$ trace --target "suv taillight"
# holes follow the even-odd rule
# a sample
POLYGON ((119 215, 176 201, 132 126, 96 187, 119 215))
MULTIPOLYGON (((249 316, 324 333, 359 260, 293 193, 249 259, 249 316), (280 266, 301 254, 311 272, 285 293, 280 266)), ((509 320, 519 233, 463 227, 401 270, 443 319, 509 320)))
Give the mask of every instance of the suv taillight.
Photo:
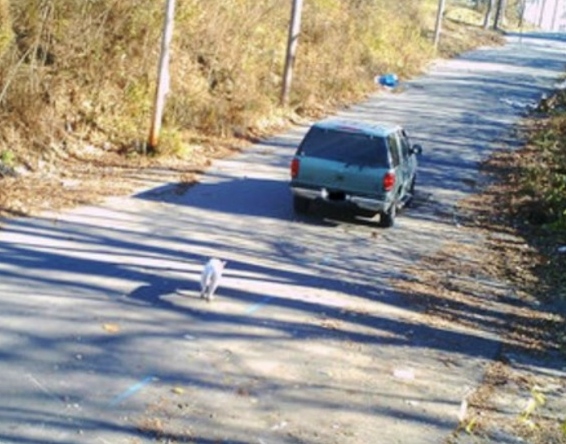
POLYGON ((385 175, 383 179, 383 187, 386 192, 392 191, 395 185, 395 179, 396 181, 395 172, 393 171, 388 171, 385 175))
POLYGON ((291 163, 291 176, 292 178, 296 178, 298 176, 300 167, 300 160, 297 158, 293 158, 293 159, 291 163))

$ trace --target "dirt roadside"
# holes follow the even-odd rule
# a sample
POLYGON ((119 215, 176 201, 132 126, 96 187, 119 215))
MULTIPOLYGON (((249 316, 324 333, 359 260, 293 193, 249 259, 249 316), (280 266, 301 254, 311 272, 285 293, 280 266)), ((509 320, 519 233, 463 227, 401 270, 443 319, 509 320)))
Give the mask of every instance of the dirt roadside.
POLYGON ((215 159, 225 157, 238 152, 249 142, 234 140, 215 141, 194 147, 190 161, 173 158, 147 158, 135 152, 125 156, 115 152, 109 152, 100 147, 86 146, 72 150, 55 152, 40 165, 32 170, 13 171, 3 174, 0 170, 0 218, 7 217, 35 216, 45 210, 56 211, 80 205, 93 204, 111 196, 124 196, 139 190, 166 183, 177 183, 181 187, 187 187, 196 181, 199 174, 215 159))

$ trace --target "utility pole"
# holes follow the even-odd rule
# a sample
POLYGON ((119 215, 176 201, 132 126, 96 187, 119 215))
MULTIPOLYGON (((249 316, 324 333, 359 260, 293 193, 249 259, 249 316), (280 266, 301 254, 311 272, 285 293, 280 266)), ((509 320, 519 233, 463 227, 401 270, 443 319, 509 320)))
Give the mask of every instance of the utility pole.
POLYGON ((495 30, 499 30, 502 26, 505 26, 505 19, 506 5, 506 0, 498 0, 498 3, 496 11, 496 15, 494 24, 494 28, 495 30))
POLYGON ((293 0, 290 25, 289 29, 287 49, 284 71, 281 95, 281 106, 287 106, 288 104, 292 80, 294 64, 300 31, 303 0, 293 0))
POLYGON ((488 29, 492 19, 493 5, 493 4, 495 0, 488 0, 487 3, 487 8, 486 13, 484 18, 483 29, 487 30, 488 29))
POLYGON ((445 0, 439 0, 439 2, 436 20, 434 39, 434 49, 437 51, 440 38, 442 23, 442 19, 444 14, 445 4, 445 0))
POLYGON ((160 59, 158 71, 157 87, 155 97, 153 114, 150 132, 146 152, 152 153, 156 150, 159 140, 159 135, 161 127, 166 94, 169 92, 170 82, 169 68, 170 52, 170 44, 172 39, 173 33, 175 4, 175 0, 167 0, 162 40, 160 59))

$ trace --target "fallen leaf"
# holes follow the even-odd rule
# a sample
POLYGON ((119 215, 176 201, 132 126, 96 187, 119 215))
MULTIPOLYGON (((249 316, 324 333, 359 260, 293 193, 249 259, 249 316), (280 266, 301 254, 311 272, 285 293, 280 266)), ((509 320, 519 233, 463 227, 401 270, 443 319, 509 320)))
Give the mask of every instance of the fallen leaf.
POLYGON ((119 325, 110 323, 106 323, 102 325, 103 330, 109 333, 115 334, 121 331, 119 325))
POLYGON ((472 435, 475 427, 476 426, 477 418, 474 417, 468 422, 465 428, 466 433, 467 433, 470 435, 472 435))

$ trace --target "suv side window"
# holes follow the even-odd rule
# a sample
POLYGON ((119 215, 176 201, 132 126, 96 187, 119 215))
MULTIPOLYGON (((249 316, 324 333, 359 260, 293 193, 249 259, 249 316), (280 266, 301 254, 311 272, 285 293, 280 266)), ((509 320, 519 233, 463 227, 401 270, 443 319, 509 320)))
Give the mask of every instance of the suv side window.
POLYGON ((410 147, 411 149, 410 143, 404 131, 402 131, 399 135, 399 136, 401 143, 401 149, 402 155, 405 160, 409 158, 410 154, 410 147))
POLYGON ((389 146, 392 159, 393 167, 397 167, 400 163, 400 157, 399 142, 396 135, 391 133, 388 137, 388 146, 389 146))

